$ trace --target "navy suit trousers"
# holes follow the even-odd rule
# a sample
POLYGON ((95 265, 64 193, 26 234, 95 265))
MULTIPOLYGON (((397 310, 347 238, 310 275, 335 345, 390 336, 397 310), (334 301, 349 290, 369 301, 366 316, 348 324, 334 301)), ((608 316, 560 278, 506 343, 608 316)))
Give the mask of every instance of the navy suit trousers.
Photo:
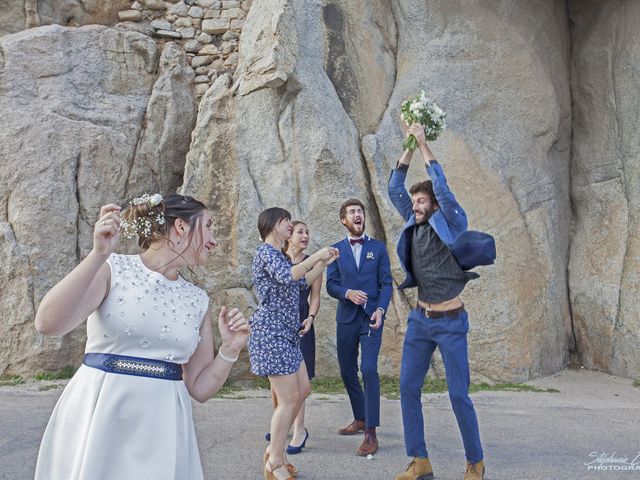
POLYGON ((364 420, 367 427, 379 427, 380 407, 380 383, 377 366, 382 337, 383 326, 376 330, 370 327, 370 318, 365 312, 361 310, 354 321, 346 324, 337 322, 337 350, 341 376, 350 399, 354 420, 364 420), (358 360, 359 350, 361 350, 361 356, 360 367, 364 383, 364 390, 358 378, 358 360))

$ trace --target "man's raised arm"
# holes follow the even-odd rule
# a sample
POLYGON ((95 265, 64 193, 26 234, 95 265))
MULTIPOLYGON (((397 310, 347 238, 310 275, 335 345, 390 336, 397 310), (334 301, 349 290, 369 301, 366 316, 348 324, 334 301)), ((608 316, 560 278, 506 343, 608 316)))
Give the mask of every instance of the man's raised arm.
POLYGON ((395 208, 401 215, 406 222, 412 214, 412 204, 410 196, 405 187, 405 182, 407 171, 413 155, 413 150, 405 149, 397 163, 396 168, 392 170, 388 185, 388 194, 391 201, 395 208))

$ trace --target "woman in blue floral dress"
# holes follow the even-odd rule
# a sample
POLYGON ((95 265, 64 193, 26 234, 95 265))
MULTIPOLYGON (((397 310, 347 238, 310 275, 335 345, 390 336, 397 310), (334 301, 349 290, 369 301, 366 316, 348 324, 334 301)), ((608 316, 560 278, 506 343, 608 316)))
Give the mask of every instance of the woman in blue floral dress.
POLYGON ((266 480, 277 480, 290 479, 296 468, 286 463, 284 454, 286 438, 296 415, 310 390, 310 384, 300 347, 299 295, 301 290, 321 275, 327 265, 338 257, 337 249, 325 247, 298 264, 293 266, 282 250, 285 241, 291 237, 292 231, 291 216, 288 211, 277 207, 265 210, 258 216, 258 228, 264 243, 258 247, 253 262, 253 282, 260 303, 258 308, 249 321, 252 331, 248 346, 252 373, 261 376, 267 376, 278 401, 271 420, 271 440, 264 457, 264 472, 266 480))

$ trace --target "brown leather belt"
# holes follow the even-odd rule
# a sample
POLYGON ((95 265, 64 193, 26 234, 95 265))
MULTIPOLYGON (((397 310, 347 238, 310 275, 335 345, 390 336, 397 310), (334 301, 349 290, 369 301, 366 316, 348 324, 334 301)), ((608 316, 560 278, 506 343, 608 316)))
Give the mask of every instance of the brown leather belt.
POLYGON ((440 311, 428 310, 418 304, 416 307, 416 311, 422 313, 425 317, 430 318, 441 318, 447 316, 452 316, 463 311, 464 311, 464 305, 450 310, 440 311))

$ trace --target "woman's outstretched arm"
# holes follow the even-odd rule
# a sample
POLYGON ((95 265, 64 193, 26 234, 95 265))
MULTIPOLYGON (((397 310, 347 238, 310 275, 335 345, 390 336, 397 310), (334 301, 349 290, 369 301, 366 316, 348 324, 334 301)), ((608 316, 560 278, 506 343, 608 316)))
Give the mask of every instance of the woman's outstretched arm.
POLYGON ((43 298, 36 313, 35 322, 35 327, 38 332, 48 335, 62 335, 71 331, 83 322, 102 302, 108 293, 110 284, 111 272, 106 260, 118 244, 120 224, 120 207, 114 204, 101 207, 100 219, 96 222, 94 232, 94 245, 92 250, 86 258, 50 290, 43 298))

